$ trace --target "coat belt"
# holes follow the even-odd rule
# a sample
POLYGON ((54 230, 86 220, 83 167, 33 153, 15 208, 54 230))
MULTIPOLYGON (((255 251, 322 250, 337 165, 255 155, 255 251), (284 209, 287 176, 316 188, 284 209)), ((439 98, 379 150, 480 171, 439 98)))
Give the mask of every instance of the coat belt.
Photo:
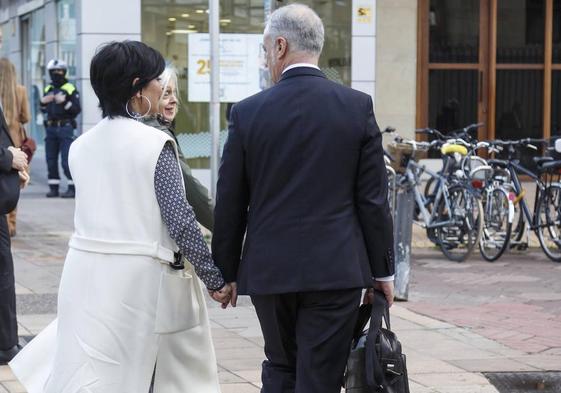
POLYGON ((79 236, 74 234, 69 241, 69 247, 73 249, 95 253, 107 254, 130 255, 148 256, 156 259, 163 263, 174 263, 174 250, 162 246, 157 242, 150 243, 127 241, 117 241, 101 239, 96 239, 79 236))

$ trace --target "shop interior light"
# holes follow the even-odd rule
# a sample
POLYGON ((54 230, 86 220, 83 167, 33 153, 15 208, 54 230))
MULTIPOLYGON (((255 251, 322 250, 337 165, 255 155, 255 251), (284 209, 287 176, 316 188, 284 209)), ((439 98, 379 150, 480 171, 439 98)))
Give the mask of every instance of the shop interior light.
POLYGON ((188 28, 190 29, 194 29, 197 27, 194 25, 189 25, 188 28))
POLYGON ((221 18, 220 23, 231 23, 231 19, 222 19, 221 18))
POLYGON ((195 13, 201 14, 205 12, 204 10, 199 9, 195 11, 197 12, 195 13))
POLYGON ((177 19, 173 17, 171 17, 167 19, 171 22, 173 22, 177 20, 177 19))
POLYGON ((181 15, 183 18, 188 18, 190 15, 191 14, 185 13, 181 15))
POLYGON ((170 31, 166 32, 167 37, 168 36, 171 36, 172 34, 172 32, 168 32, 170 31))
POLYGON ((198 31, 199 30, 191 29, 176 29, 171 31, 174 34, 186 34, 197 33, 198 31))

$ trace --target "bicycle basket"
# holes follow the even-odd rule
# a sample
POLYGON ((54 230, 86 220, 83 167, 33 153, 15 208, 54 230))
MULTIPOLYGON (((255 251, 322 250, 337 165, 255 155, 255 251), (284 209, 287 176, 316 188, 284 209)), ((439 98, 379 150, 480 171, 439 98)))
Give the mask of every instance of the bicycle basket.
POLYGON ((429 147, 421 145, 416 145, 415 148, 411 144, 405 143, 391 142, 388 146, 388 151, 394 160, 391 163, 391 165, 394 170, 399 173, 404 173, 406 169, 408 161, 412 159, 415 161, 419 161, 420 159, 425 158, 429 147))

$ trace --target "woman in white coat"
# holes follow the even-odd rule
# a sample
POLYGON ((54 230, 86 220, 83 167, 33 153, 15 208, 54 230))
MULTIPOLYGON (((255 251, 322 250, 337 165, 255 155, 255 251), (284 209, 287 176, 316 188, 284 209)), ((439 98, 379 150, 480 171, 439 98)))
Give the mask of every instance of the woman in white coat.
POLYGON ((107 44, 98 51, 92 60, 90 73, 92 86, 99 100, 104 119, 74 142, 71 148, 69 161, 76 188, 75 231, 70 241, 59 292, 57 321, 52 324, 25 348, 10 365, 30 393, 148 393, 152 382, 154 393, 216 393, 220 391, 216 363, 202 288, 198 276, 215 299, 224 303, 229 300, 231 290, 214 264, 195 219, 193 209, 187 204, 174 139, 135 120, 156 113, 162 90, 159 78, 165 66, 162 55, 140 42, 126 41, 107 44), (183 265, 183 256, 190 262, 183 265))

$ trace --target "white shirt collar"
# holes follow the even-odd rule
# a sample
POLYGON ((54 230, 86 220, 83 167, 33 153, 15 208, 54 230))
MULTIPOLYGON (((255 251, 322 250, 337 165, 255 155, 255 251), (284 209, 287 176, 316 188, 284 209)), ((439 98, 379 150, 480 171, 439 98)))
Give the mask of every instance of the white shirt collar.
POLYGON ((297 63, 290 65, 283 70, 282 73, 283 74, 288 71, 294 68, 301 67, 305 67, 316 68, 314 69, 320 70, 321 69, 317 66, 313 64, 309 63, 297 63))

